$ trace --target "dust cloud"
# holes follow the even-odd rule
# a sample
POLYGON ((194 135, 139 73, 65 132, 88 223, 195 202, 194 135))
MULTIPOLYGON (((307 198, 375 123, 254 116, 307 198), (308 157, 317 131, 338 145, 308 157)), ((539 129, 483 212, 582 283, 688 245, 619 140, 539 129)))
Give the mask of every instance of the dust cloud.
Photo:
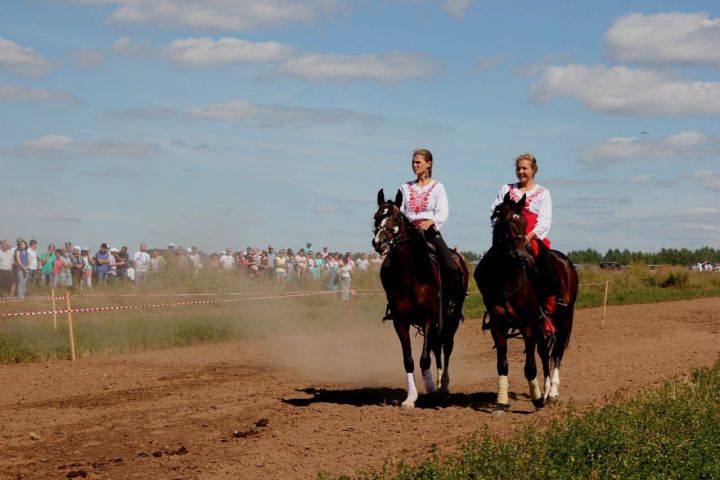
MULTIPOLYGON (((384 301, 366 302, 349 306, 338 299, 325 297, 311 302, 285 300, 271 304, 254 304, 243 312, 243 327, 250 337, 261 337, 262 354, 273 367, 280 367, 304 378, 335 383, 359 384, 370 387, 397 383, 404 384, 404 370, 400 344, 391 322, 382 322, 385 306, 384 301)), ((416 364, 416 373, 419 379, 419 357, 422 344, 422 336, 413 336, 413 354, 416 364)))

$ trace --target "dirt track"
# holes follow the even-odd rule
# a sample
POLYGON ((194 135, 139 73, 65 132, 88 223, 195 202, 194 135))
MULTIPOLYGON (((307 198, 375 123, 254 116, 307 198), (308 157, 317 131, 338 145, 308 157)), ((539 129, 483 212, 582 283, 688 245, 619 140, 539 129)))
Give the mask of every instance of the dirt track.
MULTIPOLYGON (((379 467, 388 455, 422 459, 435 443, 441 451, 451 450, 456 441, 485 426, 503 436, 525 422, 546 422, 554 413, 550 408, 535 412, 527 396, 522 370, 522 342, 512 341, 510 381, 512 412, 503 419, 494 419, 488 412, 494 398, 496 375, 491 339, 480 332, 480 321, 474 318, 461 326, 451 367, 451 398, 440 406, 429 405, 422 396, 415 411, 402 411, 396 404, 404 398, 404 379, 399 346, 391 325, 309 337, 292 336, 274 344, 267 342, 243 342, 80 360, 75 364, 60 362, 0 367, 0 477, 51 479, 86 474, 88 478, 313 478, 319 470, 346 475, 371 466, 379 467)), ((599 309, 580 310, 562 373, 561 398, 582 407, 605 402, 617 394, 627 394, 716 361, 720 354, 720 298, 641 306, 609 307, 606 327, 601 330, 599 309)))

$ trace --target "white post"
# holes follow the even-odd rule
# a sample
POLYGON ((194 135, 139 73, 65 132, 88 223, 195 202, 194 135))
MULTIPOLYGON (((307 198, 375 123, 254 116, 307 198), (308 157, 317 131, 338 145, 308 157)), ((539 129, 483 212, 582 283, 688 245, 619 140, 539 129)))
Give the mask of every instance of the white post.
POLYGON ((51 290, 52 302, 53 318, 54 326, 54 330, 58 331, 57 330, 58 328, 57 325, 57 314, 56 310, 55 291, 53 287, 51 290))
POLYGON ((606 312, 608 296, 609 282, 609 280, 606 280, 605 285, 604 295, 603 312, 601 326, 604 327, 605 325, 606 312))

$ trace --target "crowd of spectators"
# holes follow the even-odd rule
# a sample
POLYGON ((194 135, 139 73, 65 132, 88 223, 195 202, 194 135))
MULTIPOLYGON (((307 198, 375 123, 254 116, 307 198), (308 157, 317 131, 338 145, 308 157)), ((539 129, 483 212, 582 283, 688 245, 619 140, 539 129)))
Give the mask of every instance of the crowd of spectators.
POLYGON ((12 247, 7 239, 0 242, 0 295, 26 297, 29 286, 54 289, 61 288, 86 290, 111 284, 126 284, 139 285, 151 278, 169 272, 175 272, 197 276, 202 272, 244 275, 276 285, 294 287, 313 282, 329 290, 339 290, 344 300, 349 300, 352 272, 378 268, 382 260, 375 254, 330 252, 326 246, 321 251, 313 252, 311 242, 296 250, 282 248, 276 251, 272 245, 264 249, 249 247, 245 250, 234 251, 229 247, 222 252, 207 254, 201 252, 195 247, 186 248, 170 243, 166 249, 150 249, 142 242, 131 256, 126 246, 116 248, 102 242, 97 250, 67 242, 58 245, 51 243, 41 252, 36 240, 26 241, 20 237, 12 247))
POLYGON ((720 272, 720 262, 713 265, 711 262, 705 262, 701 262, 695 263, 690 266, 690 271, 701 272, 720 272))

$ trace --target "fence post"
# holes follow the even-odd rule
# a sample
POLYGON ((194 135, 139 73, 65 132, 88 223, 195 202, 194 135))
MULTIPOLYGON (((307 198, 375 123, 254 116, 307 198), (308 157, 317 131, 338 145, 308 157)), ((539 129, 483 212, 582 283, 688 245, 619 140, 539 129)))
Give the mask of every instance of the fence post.
POLYGON ((606 312, 608 296, 609 282, 609 280, 606 280, 605 285, 604 294, 603 313, 602 318, 601 327, 604 327, 605 325, 606 312))
POLYGON ((66 304, 67 312, 68 332, 70 345, 71 355, 71 359, 73 362, 76 361, 76 352, 74 334, 73 329, 72 316, 72 312, 70 300, 70 293, 66 291, 66 304))
POLYGON ((56 332, 58 328, 57 325, 57 318, 56 307, 55 292, 54 288, 51 288, 52 303, 53 317, 54 329, 56 332))

